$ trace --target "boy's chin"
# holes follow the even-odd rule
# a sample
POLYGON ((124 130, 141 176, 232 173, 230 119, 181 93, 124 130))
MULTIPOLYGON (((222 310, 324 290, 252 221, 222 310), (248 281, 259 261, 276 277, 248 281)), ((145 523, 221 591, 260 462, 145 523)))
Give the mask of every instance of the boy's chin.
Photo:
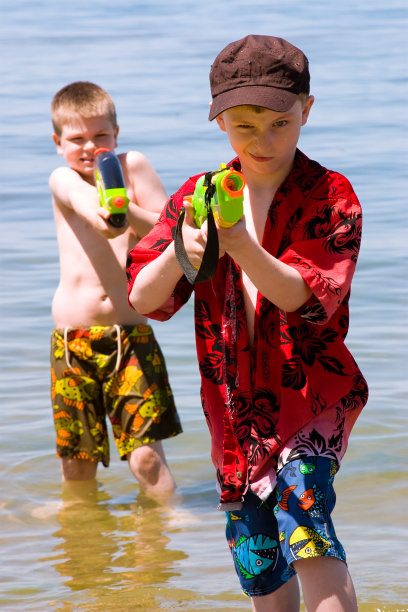
POLYGON ((85 171, 92 173, 94 172, 94 161, 92 160, 84 160, 82 161, 81 162, 81 166, 84 170, 85 171))
POLYGON ((88 178, 93 178, 94 174, 94 168, 93 164, 83 163, 81 163, 75 168, 78 173, 83 176, 85 176, 88 178))

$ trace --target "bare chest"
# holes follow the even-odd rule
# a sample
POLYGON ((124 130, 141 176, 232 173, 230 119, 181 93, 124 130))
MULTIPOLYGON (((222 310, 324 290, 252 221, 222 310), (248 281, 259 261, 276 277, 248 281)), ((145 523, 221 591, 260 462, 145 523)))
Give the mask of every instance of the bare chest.
MULTIPOLYGON (((266 221, 269 208, 269 202, 257 202, 253 200, 252 203, 249 201, 244 201, 244 210, 247 232, 260 244, 262 244, 266 221)), ((242 285, 246 314, 249 342, 252 347, 255 332, 254 328, 256 307, 258 290, 248 275, 242 270, 242 285)))

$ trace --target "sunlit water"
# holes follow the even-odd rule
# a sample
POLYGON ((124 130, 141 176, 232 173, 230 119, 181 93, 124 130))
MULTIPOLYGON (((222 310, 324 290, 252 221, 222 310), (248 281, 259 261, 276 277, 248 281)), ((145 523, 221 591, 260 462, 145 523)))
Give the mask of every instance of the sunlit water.
POLYGON ((58 462, 55 457, 49 388, 48 350, 51 327, 50 303, 58 278, 58 256, 47 181, 50 171, 59 164, 50 135, 49 107, 53 94, 68 82, 83 79, 95 81, 114 95, 121 127, 119 151, 141 149, 156 168, 170 194, 187 176, 216 167, 233 156, 225 137, 207 119, 209 97, 208 70, 216 54, 224 45, 249 33, 275 34, 291 40, 309 55, 316 102, 299 144, 307 155, 348 175, 364 207, 364 240, 352 291, 350 347, 370 384, 371 398, 356 426, 337 481, 336 526, 347 552, 362 611, 408 609, 407 430, 407 218, 407 4, 399 0, 363 2, 244 2, 126 1, 94 3, 2 0, 0 129, 2 133, 1 194, 0 394, 2 417, 0 428, 0 610, 63 611, 250 610, 249 601, 241 594, 224 538, 224 515, 217 511, 213 469, 209 459, 209 437, 199 403, 191 303, 170 322, 153 325, 163 348, 185 433, 164 445, 179 487, 179 497, 165 509, 142 498, 126 467, 112 450, 112 467, 98 471, 98 488, 84 503, 72 505, 63 497, 58 462))

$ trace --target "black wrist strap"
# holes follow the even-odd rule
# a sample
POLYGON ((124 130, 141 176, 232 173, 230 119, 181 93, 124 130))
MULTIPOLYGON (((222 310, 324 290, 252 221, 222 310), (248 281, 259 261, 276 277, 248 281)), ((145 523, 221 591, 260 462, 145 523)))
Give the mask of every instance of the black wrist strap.
POLYGON ((181 208, 176 228, 174 243, 175 243, 175 252, 177 260, 185 275, 190 284, 195 284, 210 280, 214 275, 217 267, 219 255, 219 250, 218 235, 213 214, 210 207, 207 214, 208 230, 207 241, 200 268, 197 270, 190 262, 184 247, 182 236, 182 227, 185 214, 185 208, 181 208))

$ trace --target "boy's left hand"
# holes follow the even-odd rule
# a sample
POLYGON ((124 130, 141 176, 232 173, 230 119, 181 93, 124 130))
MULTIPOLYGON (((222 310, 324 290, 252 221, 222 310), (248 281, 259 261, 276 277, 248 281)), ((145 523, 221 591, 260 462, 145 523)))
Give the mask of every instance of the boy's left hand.
POLYGON ((218 233, 219 245, 219 257, 221 257, 227 252, 234 260, 234 250, 239 250, 242 245, 242 242, 247 234, 246 222, 245 221, 245 215, 239 221, 229 228, 223 228, 216 223, 218 233))
POLYGON ((120 227, 116 227, 110 224, 109 221, 110 214, 109 211, 102 207, 100 207, 95 210, 97 217, 97 225, 96 229, 105 237, 108 239, 114 238, 124 233, 129 227, 129 222, 126 216, 124 224, 120 227))

